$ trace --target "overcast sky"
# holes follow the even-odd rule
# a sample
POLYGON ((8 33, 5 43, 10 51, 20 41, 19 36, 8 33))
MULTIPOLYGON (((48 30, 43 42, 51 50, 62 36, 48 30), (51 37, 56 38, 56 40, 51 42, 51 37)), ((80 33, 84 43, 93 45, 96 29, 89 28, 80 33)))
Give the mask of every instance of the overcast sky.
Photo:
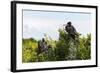
POLYGON ((63 27, 62 26, 62 25, 68 23, 66 22, 71 21, 73 26, 75 27, 77 31, 81 33, 83 35, 87 35, 85 34, 91 33, 91 14, 89 13, 82 13, 66 12, 58 12, 42 11, 33 11, 23 10, 23 38, 34 38, 38 40, 43 38, 44 36, 44 34, 46 34, 51 37, 51 38, 55 40, 59 38, 59 34, 58 29, 63 27))

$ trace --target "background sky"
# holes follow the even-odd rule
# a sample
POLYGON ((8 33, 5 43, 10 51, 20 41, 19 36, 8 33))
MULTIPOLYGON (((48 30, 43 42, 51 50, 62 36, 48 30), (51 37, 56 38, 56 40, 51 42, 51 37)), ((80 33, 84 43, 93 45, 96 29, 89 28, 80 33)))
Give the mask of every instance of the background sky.
POLYGON ((44 38, 44 34, 46 34, 53 39, 56 40, 59 38, 59 34, 58 30, 59 28, 63 28, 63 24, 65 24, 69 21, 71 21, 73 26, 76 28, 77 32, 78 32, 85 36, 86 34, 91 33, 91 14, 89 13, 84 13, 74 12, 76 13, 72 12, 62 12, 46 11, 37 11, 27 10, 23 10, 23 38, 34 38, 38 40, 44 38))

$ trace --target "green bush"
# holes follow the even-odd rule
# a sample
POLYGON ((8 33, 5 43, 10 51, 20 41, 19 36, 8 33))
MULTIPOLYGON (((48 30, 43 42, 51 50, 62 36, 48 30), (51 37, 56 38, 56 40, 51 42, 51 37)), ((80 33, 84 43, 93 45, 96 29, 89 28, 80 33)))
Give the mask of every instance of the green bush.
POLYGON ((25 63, 34 62, 38 62, 53 61, 62 61, 67 60, 65 61, 70 60, 84 60, 91 59, 91 34, 87 34, 87 36, 81 36, 78 32, 75 39, 76 40, 74 40, 68 36, 68 33, 61 29, 57 30, 59 31, 59 40, 55 40, 49 39, 46 37, 45 37, 47 44, 51 45, 51 47, 50 49, 49 47, 47 52, 42 52, 39 54, 37 54, 38 48, 38 40, 33 39, 35 38, 25 39, 21 40, 23 41, 22 48, 22 62, 25 63))

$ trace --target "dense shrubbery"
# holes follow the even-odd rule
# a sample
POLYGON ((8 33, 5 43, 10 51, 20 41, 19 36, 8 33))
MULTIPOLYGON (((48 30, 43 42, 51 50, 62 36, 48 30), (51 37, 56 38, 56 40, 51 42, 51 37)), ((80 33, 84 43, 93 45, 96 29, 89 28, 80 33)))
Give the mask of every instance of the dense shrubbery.
POLYGON ((53 47, 50 48, 49 47, 47 52, 43 52, 39 54, 37 54, 38 50, 38 41, 32 38, 28 39, 23 39, 23 43, 22 47, 23 45, 22 52, 22 60, 24 63, 31 62, 37 62, 52 61, 62 61, 67 60, 65 61, 70 60, 86 60, 91 58, 91 35, 89 34, 86 35, 88 36, 80 36, 77 32, 77 35, 75 39, 76 40, 71 39, 65 31, 61 29, 59 29, 59 40, 57 41, 51 39, 45 38, 48 44, 49 44, 53 47), (74 58, 73 56, 74 54, 74 58))

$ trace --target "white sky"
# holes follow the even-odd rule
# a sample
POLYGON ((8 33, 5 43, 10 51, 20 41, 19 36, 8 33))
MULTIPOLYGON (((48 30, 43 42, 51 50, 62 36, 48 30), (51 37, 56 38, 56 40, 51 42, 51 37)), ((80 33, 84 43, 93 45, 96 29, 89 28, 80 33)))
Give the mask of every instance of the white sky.
POLYGON ((76 13, 72 12, 74 13, 70 12, 58 12, 42 11, 33 11, 23 10, 23 38, 33 38, 38 39, 38 40, 43 38, 44 36, 44 34, 46 34, 51 37, 51 38, 55 40, 59 38, 59 34, 58 29, 62 27, 62 25, 68 23, 66 22, 71 21, 73 26, 75 27, 77 31, 81 33, 82 35, 86 35, 87 33, 91 33, 91 14, 89 13, 76 13))

